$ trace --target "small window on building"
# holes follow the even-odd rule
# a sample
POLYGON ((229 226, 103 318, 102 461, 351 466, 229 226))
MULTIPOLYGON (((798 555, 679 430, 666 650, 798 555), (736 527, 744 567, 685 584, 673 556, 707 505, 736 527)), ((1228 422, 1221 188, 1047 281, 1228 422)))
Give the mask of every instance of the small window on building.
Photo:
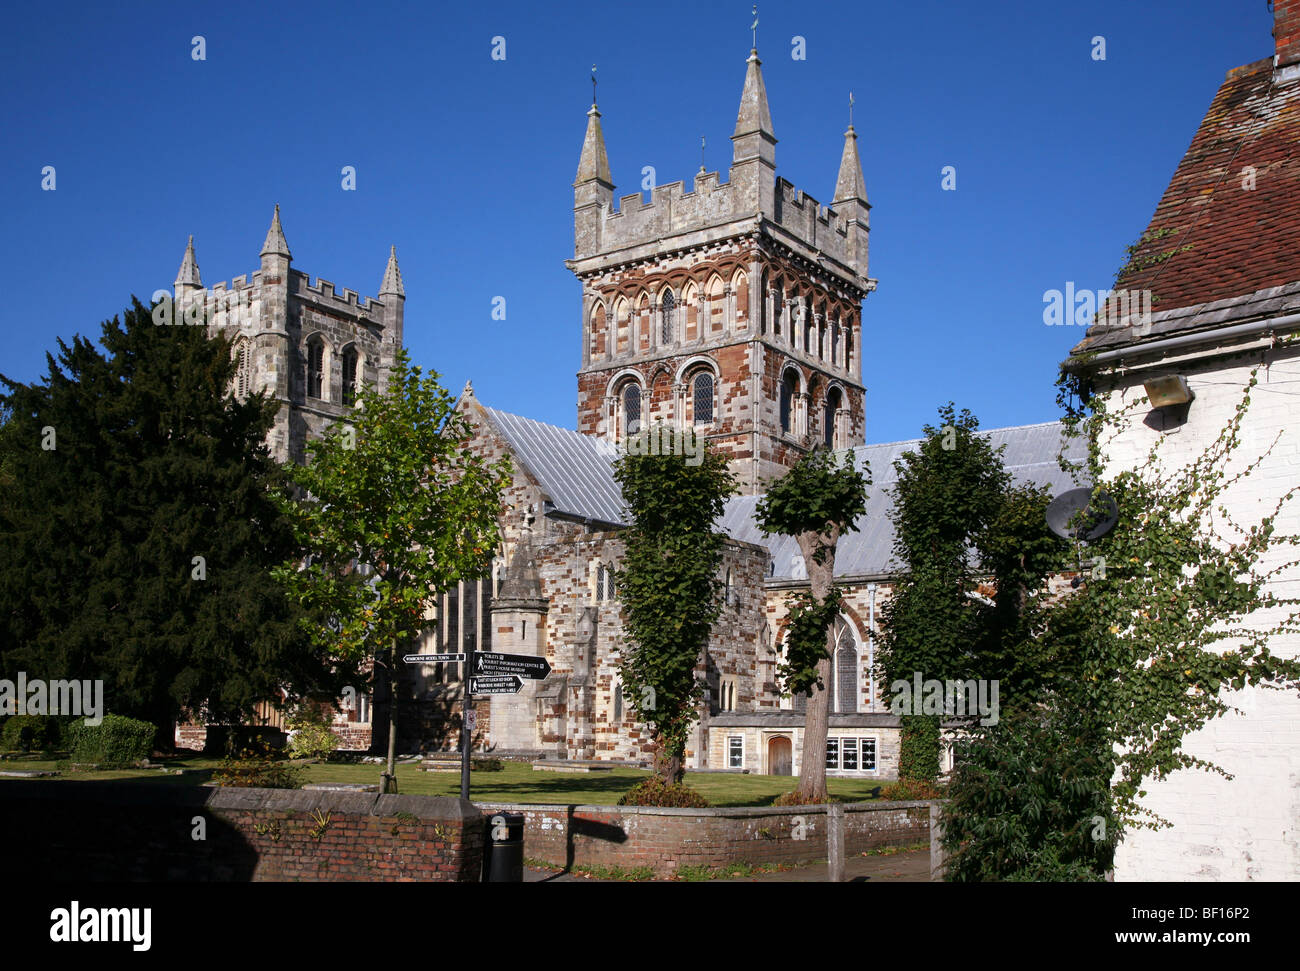
POLYGON ((675 299, 671 290, 665 290, 661 303, 661 340, 664 345, 672 344, 675 335, 674 320, 675 299))
POLYGON ((794 407, 795 399, 798 389, 798 380, 793 371, 788 371, 783 375, 780 399, 780 421, 782 433, 791 434, 794 430, 794 407))
POLYGON ((355 348, 349 347, 344 352, 342 360, 342 403, 346 406, 352 406, 355 401, 357 379, 358 357, 355 348))
POLYGON ((624 690, 621 683, 615 685, 613 695, 614 723, 622 723, 624 716, 624 690))
POLYGON ((743 736, 730 736, 728 739, 728 768, 743 768, 744 764, 744 740, 743 736))
POLYGON ((844 770, 855 771, 858 769, 858 739, 850 737, 840 739, 841 759, 841 768, 844 770))
POLYGON ((876 771, 876 738, 860 738, 861 754, 861 769, 869 771, 876 771))
POLYGON ((705 371, 697 374, 694 379, 692 391, 693 403, 693 419, 695 425, 712 423, 714 416, 714 382, 712 373, 705 371))
POLYGON ((634 383, 629 383, 624 388, 622 397, 623 401, 623 407, 624 429, 625 435, 633 435, 640 431, 642 404, 640 387, 634 383))
POLYGON ((317 338, 310 341, 308 347, 307 386, 307 395, 321 400, 324 374, 323 366, 324 356, 324 346, 321 339, 317 338))
POLYGON ((839 738, 828 738, 826 744, 826 770, 837 770, 839 767, 839 738))
POLYGON ((596 602, 603 602, 606 597, 606 578, 604 564, 597 564, 596 575, 596 587, 595 598, 596 602))

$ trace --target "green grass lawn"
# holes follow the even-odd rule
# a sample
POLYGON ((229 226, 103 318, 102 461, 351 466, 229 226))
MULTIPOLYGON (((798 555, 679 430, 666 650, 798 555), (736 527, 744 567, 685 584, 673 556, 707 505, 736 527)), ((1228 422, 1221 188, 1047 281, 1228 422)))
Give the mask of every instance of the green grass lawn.
MULTIPOLYGON (((471 800, 484 803, 611 804, 650 772, 620 767, 588 774, 535 771, 529 764, 506 762, 502 771, 475 771, 471 778, 471 800)), ((780 794, 793 789, 797 780, 791 777, 687 772, 685 783, 700 792, 712 805, 722 807, 767 806, 780 794)), ((161 760, 168 770, 133 770, 82 772, 60 771, 58 779, 87 781, 129 779, 152 785, 199 785, 207 781, 220 761, 198 757, 181 756, 161 760)), ((459 794, 459 772, 423 772, 417 763, 397 765, 398 789, 403 794, 454 796, 459 794)), ((334 782, 378 783, 382 766, 366 764, 314 764, 306 766, 302 777, 305 783, 334 782)), ((828 788, 835 801, 865 801, 874 787, 888 784, 894 780, 829 778, 828 788)), ((0 762, 0 770, 58 770, 55 760, 11 759, 0 762)), ((0 777, 0 783, 17 783, 21 780, 0 777)))

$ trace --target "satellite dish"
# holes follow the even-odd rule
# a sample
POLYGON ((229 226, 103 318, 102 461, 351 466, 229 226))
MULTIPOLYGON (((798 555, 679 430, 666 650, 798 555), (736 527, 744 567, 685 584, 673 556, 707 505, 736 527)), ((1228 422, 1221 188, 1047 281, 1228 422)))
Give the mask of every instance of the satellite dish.
POLYGON ((1118 521, 1118 507, 1114 499, 1103 491, 1094 495, 1092 489, 1084 487, 1067 491, 1054 499, 1046 509, 1046 521, 1052 532, 1062 538, 1086 543, 1100 538, 1112 530, 1118 521))

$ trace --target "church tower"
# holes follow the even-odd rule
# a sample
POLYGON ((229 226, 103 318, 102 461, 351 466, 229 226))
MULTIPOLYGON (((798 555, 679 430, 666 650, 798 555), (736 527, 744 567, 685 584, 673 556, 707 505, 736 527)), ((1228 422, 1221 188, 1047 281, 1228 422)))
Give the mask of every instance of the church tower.
POLYGON ((774 132, 757 50, 750 50, 733 142, 733 159, 726 183, 702 167, 688 192, 682 182, 653 187, 649 204, 637 193, 620 198, 617 208, 598 107, 592 103, 574 187, 575 252, 566 264, 582 283, 582 366, 578 373, 578 431, 618 441, 645 422, 661 422, 680 429, 691 427, 728 456, 742 491, 754 495, 816 445, 841 448, 864 443, 863 387, 861 383, 861 303, 876 283, 867 276, 869 211, 855 130, 848 126, 832 204, 825 206, 776 175, 774 132))

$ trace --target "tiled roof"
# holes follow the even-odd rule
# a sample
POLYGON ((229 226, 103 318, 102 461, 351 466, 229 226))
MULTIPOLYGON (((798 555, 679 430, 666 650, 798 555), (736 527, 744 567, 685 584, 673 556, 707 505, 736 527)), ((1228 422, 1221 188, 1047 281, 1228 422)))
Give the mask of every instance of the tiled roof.
MULTIPOLYGON (((485 407, 486 413, 551 500, 556 513, 611 524, 626 523, 627 515, 612 468, 619 452, 612 443, 580 433, 485 407)), ((858 520, 858 530, 844 536, 837 547, 836 576, 871 576, 896 572, 899 566, 891 560, 895 532, 888 516, 892 505, 889 493, 896 480, 893 462, 919 445, 920 439, 855 447, 854 451, 857 467, 869 462, 873 483, 868 488, 866 513, 858 520)), ((1074 487, 1069 475, 1060 469, 1057 458, 1065 439, 1063 426, 1056 422, 981 431, 996 446, 1005 445, 1004 463, 1016 482, 1049 485, 1054 495, 1074 487)), ((775 578, 796 579, 798 548, 793 537, 763 535, 753 519, 758 496, 737 496, 728 501, 719 527, 734 539, 766 547, 772 553, 775 578)), ((1086 448, 1078 439, 1070 440, 1067 458, 1080 462, 1086 455, 1086 448)))
POLYGON ((1293 66, 1275 74, 1271 58, 1229 71, 1158 205, 1127 272, 1115 286, 1128 291, 1152 291, 1158 328, 1094 324, 1073 354, 1159 339, 1172 331, 1189 332, 1259 316, 1261 303, 1270 303, 1267 313, 1300 308, 1300 291, 1286 285, 1300 282, 1300 103, 1300 71, 1293 66), (1241 300, 1256 294, 1260 299, 1241 300))

